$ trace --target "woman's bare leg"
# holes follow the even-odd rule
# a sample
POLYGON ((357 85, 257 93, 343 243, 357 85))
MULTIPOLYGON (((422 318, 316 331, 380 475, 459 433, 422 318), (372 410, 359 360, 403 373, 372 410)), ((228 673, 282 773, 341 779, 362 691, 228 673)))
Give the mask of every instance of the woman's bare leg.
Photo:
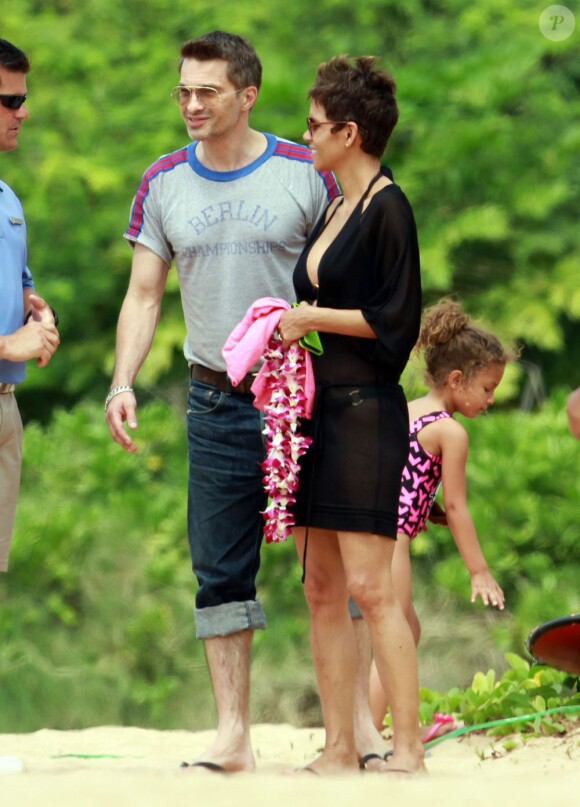
MULTIPOLYGON (((404 534, 398 534, 391 567, 393 585, 396 595, 400 602, 410 627, 416 647, 419 643, 421 628, 412 600, 412 571, 410 557, 410 538, 404 534)), ((369 702, 373 723, 378 731, 382 730, 384 717, 387 711, 389 700, 380 680, 374 660, 371 665, 369 681, 369 702)))
POLYGON ((355 599, 369 628, 375 661, 383 688, 389 692, 395 734, 394 753, 389 765, 393 769, 416 772, 424 769, 423 760, 424 753, 419 734, 419 719, 418 715, 419 691, 416 649, 411 630, 395 592, 391 571, 391 565, 395 548, 395 540, 380 536, 355 533, 339 532, 338 537, 346 575, 348 593, 355 599))
MULTIPOLYGON (((326 735, 325 747, 322 755, 307 767, 319 772, 359 769, 355 747, 353 714, 354 706, 354 684, 356 669, 356 650, 354 632, 347 605, 346 582, 336 533, 309 528, 304 589, 311 616, 311 645, 326 735)), ((295 538, 299 559, 303 559, 304 545, 304 530, 295 530, 295 538)))

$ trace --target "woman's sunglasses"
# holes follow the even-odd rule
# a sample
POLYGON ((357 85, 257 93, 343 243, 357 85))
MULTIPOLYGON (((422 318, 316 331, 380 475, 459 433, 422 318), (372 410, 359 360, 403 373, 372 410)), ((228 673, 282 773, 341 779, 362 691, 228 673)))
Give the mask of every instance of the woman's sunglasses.
POLYGON ((27 98, 27 94, 21 95, 16 95, 0 94, 0 102, 4 107, 8 109, 15 110, 19 109, 25 102, 27 98))

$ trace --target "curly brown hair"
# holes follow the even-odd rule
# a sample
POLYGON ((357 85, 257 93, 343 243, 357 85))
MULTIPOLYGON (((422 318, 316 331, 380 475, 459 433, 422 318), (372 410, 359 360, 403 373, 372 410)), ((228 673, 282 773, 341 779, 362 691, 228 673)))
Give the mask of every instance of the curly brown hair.
POLYGON ((491 364, 499 364, 503 365, 517 357, 517 350, 513 348, 505 348, 496 336, 476 324, 463 310, 459 302, 449 298, 444 298, 425 310, 416 349, 424 352, 426 367, 426 380, 429 385, 441 386, 452 371, 457 369, 461 371, 465 380, 469 379, 473 374, 491 364))
POLYGON ((364 152, 380 158, 386 147, 389 138, 398 120, 398 109, 395 97, 396 89, 395 81, 387 71, 377 68, 375 56, 363 56, 355 58, 351 61, 347 55, 339 55, 326 62, 319 65, 314 83, 308 92, 308 97, 313 99, 323 107, 329 119, 335 121, 352 121, 358 124, 361 137, 361 147, 364 152))

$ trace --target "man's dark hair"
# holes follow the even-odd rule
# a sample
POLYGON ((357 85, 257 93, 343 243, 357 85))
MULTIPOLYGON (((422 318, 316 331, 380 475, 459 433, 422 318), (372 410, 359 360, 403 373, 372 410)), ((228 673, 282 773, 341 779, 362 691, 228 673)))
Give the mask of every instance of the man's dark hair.
POLYGON ((30 69, 30 63, 28 58, 24 52, 6 40, 0 38, 0 67, 12 72, 27 73, 30 69))
POLYGON ((213 31, 193 40, 184 43, 181 48, 181 60, 179 64, 179 70, 185 59, 190 58, 202 61, 220 59, 227 62, 227 76, 236 89, 242 89, 249 86, 260 88, 262 75, 262 65, 253 47, 247 40, 240 36, 222 31, 213 31))

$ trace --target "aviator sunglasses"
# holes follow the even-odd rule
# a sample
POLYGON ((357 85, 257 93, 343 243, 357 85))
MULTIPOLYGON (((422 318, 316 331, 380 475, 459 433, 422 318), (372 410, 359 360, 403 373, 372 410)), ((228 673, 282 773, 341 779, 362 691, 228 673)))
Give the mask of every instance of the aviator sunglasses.
POLYGON ((22 95, 18 94, 0 94, 0 102, 4 107, 8 109, 15 110, 20 109, 25 102, 27 98, 26 94, 22 95))
POLYGON ((242 93, 243 89, 228 91, 218 91, 215 87, 201 86, 193 86, 179 85, 172 90, 171 96, 178 105, 188 104, 194 94, 198 103, 207 108, 214 108, 219 104, 222 98, 228 95, 242 93))

